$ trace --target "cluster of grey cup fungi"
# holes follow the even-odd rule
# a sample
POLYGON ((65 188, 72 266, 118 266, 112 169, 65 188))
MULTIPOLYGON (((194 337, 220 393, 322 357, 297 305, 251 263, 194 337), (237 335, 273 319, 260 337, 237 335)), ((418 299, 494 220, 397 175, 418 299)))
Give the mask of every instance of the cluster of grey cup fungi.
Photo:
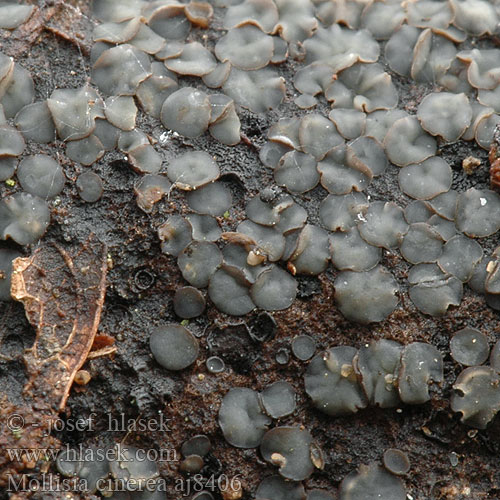
MULTIPOLYGON (((499 3, 482 0, 223 0, 179 2, 175 0, 95 0, 90 82, 79 88, 55 89, 47 100, 37 100, 30 73, 10 57, 0 53, 0 178, 10 190, 0 201, 0 238, 22 246, 38 243, 50 225, 50 212, 68 183, 63 166, 69 162, 84 167, 75 185, 84 202, 99 202, 104 185, 91 166, 117 149, 140 177, 134 187, 137 204, 158 232, 162 252, 174 258, 188 286, 177 289, 174 300, 175 315, 186 320, 202 315, 208 303, 227 315, 242 316, 257 308, 273 312, 291 307, 297 295, 297 275, 315 276, 334 268, 335 305, 348 320, 366 324, 383 321, 399 307, 400 283, 382 263, 386 254, 400 256, 411 266, 408 275, 409 298, 421 313, 441 317, 461 303, 464 285, 483 295, 489 306, 500 311, 500 246, 490 254, 480 243, 500 230, 500 195, 489 189, 452 189, 454 173, 440 149, 461 140, 488 151, 500 120, 500 49, 489 48, 479 38, 495 35, 500 16, 499 3), (247 201, 244 218, 232 213, 233 201, 214 152, 196 148, 196 139, 210 133, 218 152, 244 141, 259 152, 254 164, 255 176, 270 175, 275 179, 247 201), (250 141, 241 127, 241 113, 277 117, 285 102, 288 112, 268 128, 266 140, 250 141), (165 197, 176 197, 185 210, 159 221, 155 206, 165 197), (64 163, 41 152, 27 155, 24 150, 57 141, 64 146, 64 163), (397 179, 400 191, 395 199, 383 199, 374 186, 385 176, 397 179), (428 95, 405 105, 391 75, 428 95), (136 127, 137 116, 147 115, 165 130, 157 139, 136 127), (173 157, 167 143, 180 137, 192 140, 195 146, 173 157), (313 190, 322 200, 316 213, 308 213, 307 194, 313 190), (240 223, 224 232, 229 219, 240 223)), ((442 381, 442 357, 433 345, 416 342, 405 346, 382 339, 359 348, 336 346, 312 358, 305 376, 305 388, 315 407, 334 417, 376 404, 383 408, 429 401, 428 381, 442 381)), ((301 481, 322 465, 322 454, 305 428, 280 426, 269 429, 273 419, 294 413, 295 393, 285 381, 260 393, 247 388, 232 388, 223 399, 218 420, 227 441, 236 447, 258 447, 264 459, 279 467, 279 476, 266 477, 256 492, 256 498, 307 498, 301 481)), ((458 376, 451 405, 466 424, 483 429, 500 408, 498 343, 491 353, 490 366, 483 366, 490 349, 482 333, 470 331, 456 333, 451 345, 452 358, 468 367, 458 376)), ((395 449, 384 455, 385 468, 373 463, 347 476, 340 486, 341 500, 372 498, 375 493, 388 500, 405 499, 404 483, 395 475, 407 473, 407 459, 395 449)), ((149 340, 154 358, 167 370, 183 370, 199 356, 198 340, 182 325, 170 324, 156 327, 149 340)), ((0 5, 0 28, 15 30, 31 17, 34 7, 8 3, 0 5)), ((0 248, 0 300, 9 300, 12 262, 23 250, 12 245, 0 248)), ((292 348, 298 359, 311 359, 315 350, 312 339, 297 338, 292 348)), ((122 468, 107 463, 95 475, 119 477, 122 468)), ((212 374, 224 370, 224 361, 214 356, 206 362, 212 374)), ((466 171, 484 169, 479 158, 463 158, 466 171)), ((60 473, 89 474, 88 466, 68 471, 61 458, 60 473)), ((331 499, 327 492, 310 490, 307 500, 331 499)), ((158 477, 153 465, 148 475, 158 477)))

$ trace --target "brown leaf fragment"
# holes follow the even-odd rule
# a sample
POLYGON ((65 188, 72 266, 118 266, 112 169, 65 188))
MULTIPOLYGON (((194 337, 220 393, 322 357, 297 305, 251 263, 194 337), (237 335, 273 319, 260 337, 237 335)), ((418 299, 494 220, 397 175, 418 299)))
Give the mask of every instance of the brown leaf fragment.
POLYGON ((28 320, 36 329, 36 337, 33 347, 25 352, 24 359, 28 374, 28 382, 25 388, 25 394, 33 398, 33 406, 60 411, 64 408, 75 375, 85 361, 92 346, 99 323, 105 294, 106 282, 106 247, 92 236, 73 256, 54 244, 40 247, 28 258, 18 258, 13 263, 11 293, 14 299, 23 303, 28 320))

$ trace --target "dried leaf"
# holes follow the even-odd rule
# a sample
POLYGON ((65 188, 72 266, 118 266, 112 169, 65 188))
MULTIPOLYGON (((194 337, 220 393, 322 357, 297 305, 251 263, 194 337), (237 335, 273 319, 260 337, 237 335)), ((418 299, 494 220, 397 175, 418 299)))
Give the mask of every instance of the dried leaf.
POLYGON ((36 337, 33 347, 27 351, 24 358, 29 378, 25 391, 40 405, 60 411, 64 408, 74 376, 86 360, 93 343, 99 323, 105 294, 106 262, 106 247, 92 237, 74 256, 69 255, 66 251, 54 245, 41 246, 28 258, 19 258, 14 260, 11 291, 13 298, 23 303, 28 320, 36 329, 36 337))

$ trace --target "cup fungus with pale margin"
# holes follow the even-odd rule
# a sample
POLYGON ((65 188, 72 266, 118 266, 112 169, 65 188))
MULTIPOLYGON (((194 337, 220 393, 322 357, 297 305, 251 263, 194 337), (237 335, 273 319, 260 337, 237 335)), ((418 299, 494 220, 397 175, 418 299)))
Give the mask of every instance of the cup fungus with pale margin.
POLYGON ((483 250, 480 244, 476 241, 464 235, 455 235, 445 243, 442 253, 437 261, 437 263, 444 272, 452 275, 459 279, 463 282, 467 282, 472 276, 475 267, 481 260, 483 256, 483 250))
POLYGON ((158 174, 147 174, 140 178, 134 185, 134 191, 136 195, 136 202, 140 209, 147 213, 151 213, 155 204, 161 200, 164 195, 168 193, 171 187, 171 183, 166 176, 158 174))
POLYGON ((238 4, 230 5, 226 11, 224 19, 224 27, 228 29, 247 24, 251 24, 260 28, 263 32, 268 33, 272 31, 279 19, 278 10, 273 0, 248 0, 238 4))
POLYGON ((5 181, 12 177, 16 170, 18 163, 17 157, 11 156, 0 156, 0 181, 5 181))

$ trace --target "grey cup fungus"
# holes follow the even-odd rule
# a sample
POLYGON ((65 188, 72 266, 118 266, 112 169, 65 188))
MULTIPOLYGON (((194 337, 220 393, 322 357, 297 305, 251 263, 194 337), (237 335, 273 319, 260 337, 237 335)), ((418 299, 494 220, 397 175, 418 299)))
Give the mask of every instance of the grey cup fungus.
POLYGON ((287 381, 277 381, 267 386, 260 395, 263 408, 269 416, 275 419, 284 417, 292 414, 296 408, 296 395, 292 386, 287 381))
POLYGON ((274 500, 305 500, 306 496, 302 483, 295 482, 286 480, 278 475, 274 475, 266 477, 262 480, 257 488, 255 495, 256 500, 263 500, 272 498, 274 500))
POLYGON ((206 241, 191 241, 180 253, 178 257, 178 265, 184 278, 192 285, 198 288, 202 288, 207 286, 210 280, 222 262, 222 254, 219 249, 214 243, 206 241))
POLYGON ((92 68, 92 79, 103 93, 111 96, 116 95, 134 95, 140 83, 151 75, 151 63, 147 54, 133 46, 128 44, 122 44, 104 51, 94 64, 92 68))
POLYGON ((52 117, 46 101, 42 101, 26 105, 15 115, 15 124, 17 129, 21 132, 25 139, 33 140, 38 143, 49 143, 55 140, 56 132, 52 117))
POLYGON ((399 172, 399 184, 402 191, 409 196, 421 200, 431 199, 440 194, 446 192, 450 189, 452 182, 452 171, 449 165, 445 161, 438 157, 432 157, 418 164, 413 164, 403 167, 399 172))
POLYGON ((408 278, 411 285, 409 292, 410 299, 421 312, 434 316, 441 316, 445 315, 450 305, 459 306, 463 295, 463 286, 461 281, 455 277, 445 273, 436 264, 418 264, 411 269, 408 278))
POLYGON ((384 141, 384 146, 388 157, 390 161, 399 166, 405 166, 414 163, 419 163, 436 154, 437 147, 435 139, 426 133, 414 115, 395 121, 386 134, 384 141))
POLYGON ((406 500, 406 492, 402 480, 375 463, 367 465, 361 465, 358 470, 352 472, 344 478, 340 486, 340 500, 370 500, 376 498, 383 498, 386 500, 406 500))
POLYGON ((153 329, 150 339, 150 348, 157 362, 166 369, 175 371, 182 370, 193 364, 198 356, 199 350, 198 341, 189 330, 181 325, 175 324, 168 324, 153 329))
POLYGON ((299 233, 296 245, 290 257, 290 262, 293 266, 293 274, 317 275, 323 272, 327 268, 330 257, 328 234, 321 228, 312 224, 306 224, 299 233))
POLYGON ((84 165, 88 166, 92 164, 102 157, 105 151, 104 147, 98 138, 92 134, 85 138, 69 142, 66 147, 66 155, 72 160, 83 164, 84 165))
POLYGON ((423 128, 432 135, 439 135, 445 142, 453 142, 458 140, 470 124, 472 116, 472 110, 470 106, 468 98, 465 94, 456 94, 445 92, 438 92, 427 95, 420 104, 417 112, 417 116, 423 128))
POLYGON ((396 475, 403 475, 409 472, 410 468, 410 462, 407 455, 400 450, 391 448, 384 451, 383 459, 384 467, 390 472, 396 475))
POLYGON ((218 269, 213 275, 210 280, 208 290, 209 297, 219 310, 228 314, 237 316, 246 314, 256 307, 250 296, 250 284, 241 270, 233 266, 226 265, 218 269))
POLYGON ((24 150, 25 146, 25 142, 23 137, 21 133, 14 128, 5 124, 0 126, 0 154, 3 156, 18 156, 22 154, 24 150))
POLYGON ((358 227, 362 238, 370 244, 388 249, 400 246, 403 240, 404 235, 408 232, 409 227, 404 218, 402 209, 394 203, 390 202, 374 202, 369 205, 367 210, 358 227))
POLYGON ((448 240, 444 245, 442 253, 437 261, 440 268, 445 272, 454 276, 464 282, 467 282, 472 276, 475 267, 483 257, 483 252, 482 248, 477 241, 471 239, 463 235, 457 235, 448 240))
POLYGON ((80 196, 84 201, 91 203, 98 201, 101 197, 103 193, 103 183, 101 178, 96 174, 92 172, 84 172, 78 176, 76 183, 77 188, 80 196))
POLYGON ((0 200, 0 239, 5 239, 10 238, 20 245, 26 245, 35 243, 43 236, 50 222, 50 213, 46 203, 40 198, 24 192, 19 192, 12 195, 5 197, 0 200))
POLYGON ((203 490, 197 493, 196 493, 192 496, 192 500, 214 500, 214 497, 211 492, 203 490))
POLYGON ((493 347, 490 354, 489 361, 490 365, 496 372, 500 372, 500 343, 498 340, 493 347))
POLYGON ((193 42, 185 45, 178 57, 169 58, 165 60, 165 66, 170 70, 181 75, 189 75, 201 77, 210 73, 216 68, 217 62, 211 52, 209 51, 198 42, 193 42))
POLYGON ((218 179, 220 174, 218 165, 210 155, 201 151, 195 151, 182 154, 170 162, 167 168, 167 173, 170 181, 180 188, 188 191, 197 189, 218 179))
POLYGON ((87 85, 77 89, 60 89, 54 90, 47 102, 48 107, 55 125, 58 135, 63 141, 72 141, 85 138, 91 134, 95 127, 95 119, 99 116, 103 118, 102 101, 98 97, 97 92, 87 85))
POLYGON ((250 389, 244 388, 232 388, 226 394, 222 400, 219 412, 219 424, 226 440, 232 445, 239 448, 253 448, 259 445, 271 421, 269 417, 262 412, 257 392, 250 389))
POLYGON ((500 376, 493 368, 485 366, 468 367, 461 372, 453 386, 454 392, 451 398, 451 409, 462 414, 461 421, 470 426, 481 429, 485 429, 488 424, 495 416, 500 409, 500 376))
POLYGON ((222 373, 225 369, 225 364, 222 358, 221 358, 217 356, 212 356, 208 358, 207 359, 206 363, 207 370, 211 373, 217 374, 218 373, 222 373))
POLYGON ((342 271, 346 270, 359 272, 372 270, 380 261, 382 253, 382 249, 371 245, 365 242, 361 237, 357 227, 353 227, 348 232, 336 232, 330 235, 330 247, 332 264, 338 269, 342 271))
POLYGON ((333 500, 333 498, 332 494, 325 490, 319 489, 311 489, 313 490, 308 490, 306 500, 333 500))
POLYGON ((116 455, 109 462, 109 466, 112 477, 119 481, 130 481, 134 480, 139 487, 145 488, 149 481, 159 477, 159 473, 158 466, 155 461, 149 459, 149 457, 143 458, 144 450, 131 446, 123 446, 120 444, 115 444, 116 455))
POLYGON ((220 38, 215 47, 215 53, 219 60, 223 62, 228 61, 235 67, 242 70, 256 70, 267 66, 273 55, 274 49, 273 38, 265 33, 257 27, 250 24, 230 29, 227 34, 220 38))
POLYGON ((172 215, 158 229, 158 237, 162 242, 161 246, 162 252, 174 256, 178 256, 182 250, 192 241, 192 228, 188 221, 179 215, 172 215))
POLYGON ((403 351, 401 358, 401 367, 399 377, 399 393, 402 401, 408 404, 422 404, 431 399, 428 390, 428 385, 430 381, 438 383, 443 381, 443 363, 441 354, 435 347, 429 344, 418 342, 414 342, 406 346, 403 351))
POLYGON ((343 195, 329 195, 321 201, 320 210, 320 218, 323 226, 330 231, 339 231, 346 232, 357 225, 358 222, 364 219, 364 215, 369 205, 365 196, 361 193, 354 192, 343 195))
POLYGON ((401 355, 403 350, 402 346, 396 342, 387 340, 374 341, 360 348, 353 361, 354 368, 361 378, 361 383, 369 403, 383 408, 396 407, 399 403, 399 396, 397 390, 397 383, 400 366, 401 355))
POLYGON ((315 467, 311 457, 312 450, 315 446, 313 439, 309 431, 301 427, 281 426, 283 427, 276 427, 266 432, 262 438, 260 449, 263 458, 270 463, 279 467, 279 472, 282 477, 296 481, 300 481, 309 477, 313 472, 315 467))
POLYGON ((230 190, 220 182, 213 182, 188 193, 187 192, 186 200, 190 208, 197 213, 206 215, 219 216, 223 215, 225 212, 231 208, 232 198, 230 190))
POLYGON ((349 154, 348 146, 342 144, 331 149, 318 164, 317 168, 321 176, 321 184, 330 194, 340 195, 349 193, 352 191, 362 191, 368 187, 373 177, 373 172, 365 165, 356 159, 353 155, 349 154))
POLYGON ((151 213, 155 204, 161 200, 164 195, 168 193, 171 187, 171 183, 166 176, 155 174, 147 174, 140 178, 134 185, 134 191, 136 195, 136 202, 140 209, 147 213, 151 213))
POLYGON ((169 95, 164 102, 162 106, 160 118, 164 126, 180 134, 190 138, 198 137, 207 130, 210 122, 210 102, 206 93, 191 87, 184 87, 169 95))
POLYGON ((447 220, 454 221, 456 213, 458 197, 458 192, 454 190, 450 190, 435 197, 428 201, 428 205, 433 212, 447 220))
POLYGON ((403 257, 409 262, 413 264, 417 264, 427 262, 435 262, 441 257, 444 242, 439 232, 428 224, 421 222, 410 224, 408 232, 405 236, 401 245, 400 250, 403 257))
POLYGON ((194 318, 199 316, 205 311, 206 302, 202 293, 197 289, 191 286, 188 286, 177 289, 173 300, 174 310, 177 316, 186 319, 194 318))
POLYGON ((74 449, 65 450, 57 457, 57 469, 61 474, 69 477, 73 477, 77 476, 85 481, 86 485, 86 491, 89 493, 97 493, 100 480, 109 476, 110 472, 110 464, 108 460, 97 460, 97 448, 93 447, 89 449, 90 453, 84 454, 82 459, 74 460, 75 454, 78 456, 78 450, 74 449))
POLYGON ((209 215, 190 214, 185 216, 186 218, 192 226, 192 236, 194 240, 206 241, 210 241, 214 242, 218 240, 222 233, 222 232, 216 218, 209 215))
POLYGON ((314 340, 312 336, 306 335, 301 335, 294 337, 291 344, 292 352, 296 358, 302 361, 306 361, 310 359, 314 354, 316 350, 316 345, 314 340))
POLYGON ((303 193, 312 189, 318 184, 320 176, 316 167, 317 163, 313 156, 295 151, 291 151, 283 155, 274 171, 274 177, 277 184, 281 186, 285 186, 290 193, 303 193))
POLYGON ((328 415, 336 416, 354 413, 367 406, 367 400, 357 379, 352 362, 358 350, 351 347, 343 346, 332 348, 314 357, 308 367, 305 377, 305 390, 312 400, 314 406, 328 415))
POLYGON ((488 358, 490 350, 487 338, 485 334, 473 328, 465 328, 456 332, 455 333, 450 341, 450 347, 451 355, 455 361, 466 366, 482 365, 488 358))
POLYGON ((276 266, 272 266, 261 273, 251 287, 250 292, 250 296, 257 307, 266 310, 271 311, 287 309, 292 303, 296 296, 297 288, 296 280, 287 272, 276 266))
POLYGON ((471 189, 459 194, 456 207, 456 224, 458 229, 470 237, 480 238, 491 235, 500 229, 500 196, 495 192, 488 190, 478 190, 474 188, 469 188, 471 189))
POLYGON ((135 129, 136 122, 137 108, 132 97, 130 96, 117 96, 113 97, 106 98, 104 113, 108 122, 119 129, 128 131, 135 129))
POLYGON ((13 175, 16 170, 17 165, 18 161, 17 157, 9 156, 0 156, 0 181, 4 181, 8 179, 13 175))
POLYGON ((21 161, 17 169, 17 176, 20 183, 24 190, 33 195, 39 196, 41 198, 52 198, 61 193, 65 182, 65 177, 62 169, 58 162, 52 158, 42 154, 27 157, 21 161))
POLYGON ((380 265, 370 270, 361 272, 343 271, 337 276, 334 283, 335 291, 335 299, 343 315, 350 320, 366 324, 383 320, 394 311, 398 303, 397 293, 400 289, 391 273, 380 265))
POLYGON ((13 30, 26 22, 29 18, 34 10, 34 6, 30 5, 19 5, 15 4, 5 3, 0 6, 0 19, 3 19, 0 23, 0 28, 3 29, 13 30))

